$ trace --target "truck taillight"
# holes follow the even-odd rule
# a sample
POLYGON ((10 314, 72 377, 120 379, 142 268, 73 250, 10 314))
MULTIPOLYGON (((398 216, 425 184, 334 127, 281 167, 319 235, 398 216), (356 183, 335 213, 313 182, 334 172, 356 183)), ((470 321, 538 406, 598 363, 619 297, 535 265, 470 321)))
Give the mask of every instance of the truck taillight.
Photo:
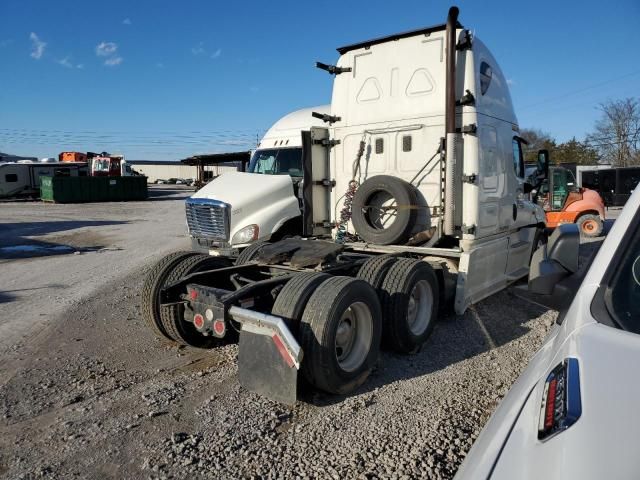
POLYGON ((581 414, 581 398, 578 360, 574 358, 568 358, 553 369, 546 379, 542 398, 538 432, 538 440, 546 439, 568 428, 578 420, 581 414))

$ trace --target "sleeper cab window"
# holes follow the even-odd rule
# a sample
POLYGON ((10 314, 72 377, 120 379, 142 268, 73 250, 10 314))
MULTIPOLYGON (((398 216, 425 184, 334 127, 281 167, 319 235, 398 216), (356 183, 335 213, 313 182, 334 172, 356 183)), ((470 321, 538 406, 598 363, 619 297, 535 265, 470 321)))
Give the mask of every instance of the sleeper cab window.
POLYGON ((514 171, 517 177, 524 178, 524 165, 522 147, 520 142, 517 137, 513 137, 512 143, 513 151, 513 159, 514 171))
POLYGON ((404 135, 402 138, 402 151, 405 152, 410 152, 412 149, 412 136, 410 135, 404 135))
POLYGON ((491 66, 487 63, 483 61, 480 65, 480 82, 481 94, 484 95, 487 91, 491 82, 492 78, 492 70, 491 66))
POLYGON ((378 154, 382 154, 384 150, 384 143, 383 138, 376 138, 375 141, 375 153, 378 154))
POLYGON ((13 183, 18 181, 18 179, 17 174, 5 174, 5 181, 9 183, 13 183))

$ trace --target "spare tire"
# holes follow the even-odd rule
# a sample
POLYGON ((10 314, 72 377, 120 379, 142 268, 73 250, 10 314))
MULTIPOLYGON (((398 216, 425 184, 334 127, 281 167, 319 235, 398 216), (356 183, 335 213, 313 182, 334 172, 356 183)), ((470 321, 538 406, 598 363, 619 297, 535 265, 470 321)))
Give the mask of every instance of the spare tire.
POLYGON ((414 187, 404 180, 394 177, 382 175, 369 178, 359 187, 354 196, 352 210, 352 222, 356 232, 365 242, 382 245, 397 244, 404 244, 409 238, 417 217, 417 196, 414 187))

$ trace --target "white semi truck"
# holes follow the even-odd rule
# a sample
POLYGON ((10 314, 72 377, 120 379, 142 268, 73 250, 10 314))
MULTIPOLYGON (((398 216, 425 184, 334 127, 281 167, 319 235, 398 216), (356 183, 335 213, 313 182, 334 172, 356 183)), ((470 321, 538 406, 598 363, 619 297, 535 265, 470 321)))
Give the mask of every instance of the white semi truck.
MULTIPOLYGON (((218 256, 177 251, 161 260, 148 275, 143 292, 145 318, 157 334, 179 343, 210 349, 222 338, 239 338, 239 376, 242 386, 285 403, 295 402, 299 375, 316 388, 333 393, 348 393, 364 382, 376 362, 381 346, 403 353, 414 352, 428 340, 440 309, 451 304, 460 315, 469 306, 528 274, 531 255, 543 236, 545 216, 541 208, 529 201, 527 193, 535 186, 525 183, 522 144, 505 76, 486 46, 458 23, 458 8, 451 7, 446 24, 393 35, 339 48, 337 65, 317 65, 335 76, 330 111, 311 114, 325 123, 301 132, 302 180, 297 193, 287 175, 264 175, 276 172, 292 174, 272 160, 262 162, 260 153, 254 154, 253 173, 232 175, 223 192, 215 184, 187 202, 187 216, 192 236, 204 239, 218 256), (269 242, 260 241, 275 228, 261 229, 269 210, 291 212, 279 218, 292 218, 300 211, 300 236, 269 242), (251 244, 235 259, 214 248, 251 244)), ((537 178, 544 177, 546 156, 542 155, 537 178)), ((260 148, 283 147, 279 141, 260 148)))
POLYGON ((278 120, 266 133, 253 153, 249 163, 248 172, 228 172, 221 175, 194 194, 186 203, 187 221, 194 250, 213 255, 236 256, 238 252, 253 243, 279 239, 285 236, 302 234, 302 214, 299 193, 303 175, 302 160, 302 131, 308 131, 311 127, 323 125, 323 121, 312 116, 312 112, 330 113, 330 107, 325 105, 292 112, 278 120), (200 219, 199 212, 208 211, 214 201, 222 208, 215 210, 226 217, 204 223, 200 219))

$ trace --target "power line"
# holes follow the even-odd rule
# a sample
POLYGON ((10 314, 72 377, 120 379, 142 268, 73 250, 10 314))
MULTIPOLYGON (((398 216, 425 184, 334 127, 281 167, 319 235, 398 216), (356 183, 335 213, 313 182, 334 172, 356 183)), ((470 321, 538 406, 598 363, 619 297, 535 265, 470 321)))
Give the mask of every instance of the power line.
POLYGON ((640 74, 640 70, 637 70, 618 77, 594 84, 577 90, 573 90, 561 95, 553 97, 548 98, 519 108, 520 111, 529 109, 544 104, 567 98, 601 86, 616 82, 626 78, 634 76, 640 74))

